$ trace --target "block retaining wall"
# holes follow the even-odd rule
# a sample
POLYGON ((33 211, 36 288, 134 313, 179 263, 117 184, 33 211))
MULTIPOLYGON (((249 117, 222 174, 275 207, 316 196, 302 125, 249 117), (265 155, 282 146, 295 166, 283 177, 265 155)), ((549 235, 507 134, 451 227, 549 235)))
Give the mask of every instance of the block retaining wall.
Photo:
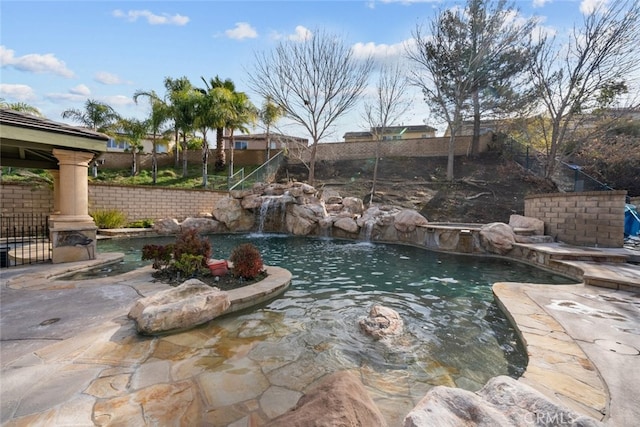
POLYGON ((598 191, 594 192, 566 193, 557 193, 530 195, 525 198, 525 216, 537 218, 545 222, 545 234, 552 236, 558 241, 579 246, 594 246, 614 248, 621 248, 624 243, 624 211, 626 191, 598 191))
MULTIPOLYGON (((145 219, 175 218, 181 221, 188 217, 194 217, 202 213, 210 213, 217 200, 227 196, 227 192, 192 189, 176 189, 158 188, 143 186, 121 186, 102 184, 90 184, 88 189, 89 197, 89 212, 100 210, 117 210, 123 212, 129 222, 145 219)), ((12 184, 0 184, 1 197, 1 214, 8 215, 28 213, 51 215, 53 208, 53 191, 51 187, 32 187, 28 185, 12 184)))
MULTIPOLYGON (((381 157, 439 157, 448 155, 449 137, 435 137, 390 141, 384 141, 381 145, 381 157)), ((376 146, 376 142, 342 142, 340 143, 323 143, 317 145, 316 160, 366 159, 374 157, 376 146)), ((108 152, 100 155, 104 162, 99 168, 112 169, 123 169, 130 168, 132 163, 132 154, 122 152, 108 152)), ((239 167, 260 164, 266 161, 266 153, 262 150, 234 150, 234 165, 239 167)), ((455 156, 468 155, 471 147, 471 136, 458 136, 455 143, 455 156)), ((188 165, 202 165, 202 150, 187 150, 188 165)), ((158 166, 174 166, 174 152, 157 154, 158 166)), ((151 168, 152 160, 150 153, 138 154, 138 163, 141 170, 151 168)), ((494 134, 488 133, 480 136, 479 152, 486 152, 494 134)), ((215 149, 211 149, 208 162, 211 166, 215 161, 215 149)), ((296 149, 291 149, 291 162, 299 161, 300 155, 296 156, 296 149)), ((309 160, 310 150, 306 150, 301 156, 305 161, 309 160)), ((231 156, 229 150, 225 150, 226 159, 231 156)), ((272 150, 273 155, 277 150, 272 150)))
MULTIPOLYGON (((449 137, 434 137, 436 138, 412 139, 381 142, 380 157, 440 157, 448 155, 449 137)), ((317 160, 366 159, 375 157, 376 142, 350 142, 348 143, 318 143, 316 156, 317 160)), ((456 137, 455 146, 455 156, 468 155, 471 147, 471 136, 456 137)), ((489 133, 480 136, 479 152, 487 152, 489 144, 492 140, 493 134, 489 133)), ((302 156, 305 161, 309 160, 310 153, 308 149, 302 156)), ((295 162, 295 153, 292 153, 294 158, 289 161, 295 162)))

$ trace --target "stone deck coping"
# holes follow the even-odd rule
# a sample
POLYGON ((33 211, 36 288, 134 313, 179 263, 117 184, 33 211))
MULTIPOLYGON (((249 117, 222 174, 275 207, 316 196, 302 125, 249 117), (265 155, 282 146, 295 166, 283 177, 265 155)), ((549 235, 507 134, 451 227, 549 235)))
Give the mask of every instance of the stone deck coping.
MULTIPOLYGON (((538 304, 528 293, 535 289, 539 289, 541 285, 522 283, 506 283, 500 282, 493 285, 493 292, 498 305, 512 323, 525 347, 529 358, 526 370, 519 380, 533 387, 561 405, 566 406, 582 414, 590 416, 601 421, 608 411, 609 396, 606 385, 593 364, 581 348, 559 323, 538 304)), ((584 285, 554 285, 574 288, 584 285)))

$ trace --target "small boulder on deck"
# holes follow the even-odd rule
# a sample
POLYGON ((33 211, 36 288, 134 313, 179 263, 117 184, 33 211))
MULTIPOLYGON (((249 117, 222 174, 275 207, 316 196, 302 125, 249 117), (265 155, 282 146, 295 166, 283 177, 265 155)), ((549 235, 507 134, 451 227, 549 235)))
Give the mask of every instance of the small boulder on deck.
POLYGON ((175 331, 185 330, 207 322, 221 315, 229 308, 231 303, 228 293, 217 288, 211 287, 196 279, 191 279, 174 288, 162 291, 152 296, 139 299, 128 313, 128 317, 136 322, 136 326, 139 333, 151 335, 175 331))

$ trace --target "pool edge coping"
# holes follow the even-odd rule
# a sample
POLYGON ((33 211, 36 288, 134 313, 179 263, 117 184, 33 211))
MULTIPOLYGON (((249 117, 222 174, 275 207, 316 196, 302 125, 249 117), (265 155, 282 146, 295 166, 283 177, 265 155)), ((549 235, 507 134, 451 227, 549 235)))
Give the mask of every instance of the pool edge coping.
MULTIPOLYGON (((525 283, 498 282, 493 284, 492 289, 496 303, 515 329, 527 353, 528 361, 525 371, 518 380, 534 388, 560 405, 567 407, 583 415, 602 421, 608 416, 610 404, 610 394, 605 381, 595 365, 576 341, 555 318, 544 309, 529 292, 548 285, 525 283), (535 320, 542 328, 532 325, 531 318, 535 320)), ((569 285, 553 285, 573 289, 584 287, 584 283, 569 285)))

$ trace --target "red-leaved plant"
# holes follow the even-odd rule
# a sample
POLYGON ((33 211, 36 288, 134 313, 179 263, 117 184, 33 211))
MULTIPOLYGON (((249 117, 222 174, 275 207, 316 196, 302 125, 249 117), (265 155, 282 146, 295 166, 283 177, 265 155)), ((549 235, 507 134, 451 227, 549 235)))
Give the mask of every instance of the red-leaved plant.
POLYGON ((230 260, 233 264, 233 272, 234 276, 250 280, 258 276, 263 270, 264 265, 260 254, 257 248, 250 243, 245 243, 234 248, 230 256, 230 260))

